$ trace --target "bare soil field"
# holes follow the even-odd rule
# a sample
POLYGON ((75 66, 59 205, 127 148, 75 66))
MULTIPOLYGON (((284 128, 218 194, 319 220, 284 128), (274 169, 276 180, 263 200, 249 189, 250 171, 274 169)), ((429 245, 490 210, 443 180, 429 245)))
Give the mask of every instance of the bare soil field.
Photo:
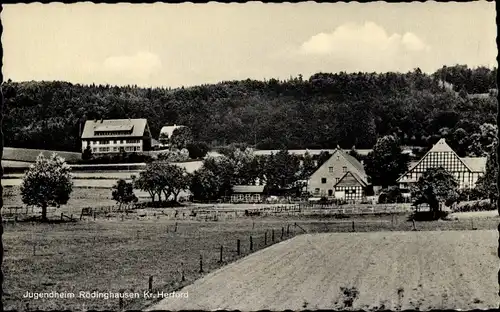
POLYGON ((418 310, 441 309, 473 309, 498 308, 498 285, 497 281, 498 259, 496 255, 498 231, 458 231, 428 232, 396 232, 317 234, 301 235, 252 254, 210 274, 179 291, 188 294, 188 298, 167 298, 148 308, 167 310, 230 310, 253 311, 257 310, 346 309, 386 309, 395 310, 414 309, 418 310))

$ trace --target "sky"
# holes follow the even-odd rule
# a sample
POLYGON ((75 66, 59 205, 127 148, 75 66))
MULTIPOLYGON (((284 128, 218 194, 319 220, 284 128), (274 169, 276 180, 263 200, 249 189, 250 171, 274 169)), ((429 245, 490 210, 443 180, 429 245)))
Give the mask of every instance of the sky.
POLYGON ((492 68, 497 66, 495 2, 476 1, 465 3, 438 3, 434 2, 394 3, 377 2, 369 3, 317 3, 313 2, 269 4, 258 3, 232 4, 209 3, 205 4, 95 4, 91 3, 63 4, 59 3, 43 4, 37 3, 4 5, 1 17, 4 29, 2 41, 4 51, 2 72, 5 80, 21 81, 42 80, 62 80, 74 83, 176 87, 246 79, 287 79, 302 74, 305 79, 316 72, 405 72, 418 68, 430 74, 444 65, 466 64, 470 67, 485 66, 492 68))

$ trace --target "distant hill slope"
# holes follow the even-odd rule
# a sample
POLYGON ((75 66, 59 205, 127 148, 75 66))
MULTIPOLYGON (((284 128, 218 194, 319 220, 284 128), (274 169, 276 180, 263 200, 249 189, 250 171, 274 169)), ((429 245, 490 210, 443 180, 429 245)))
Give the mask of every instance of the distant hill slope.
MULTIPOLYGON (((5 160, 18 162, 35 162, 37 157, 41 153, 46 157, 52 156, 52 153, 57 153, 60 157, 64 158, 67 162, 71 162, 76 161, 81 159, 81 154, 79 153, 72 152, 56 151, 36 149, 15 148, 9 147, 4 147, 3 155, 2 160, 5 160)), ((11 164, 15 164, 12 162, 8 163, 11 164)))

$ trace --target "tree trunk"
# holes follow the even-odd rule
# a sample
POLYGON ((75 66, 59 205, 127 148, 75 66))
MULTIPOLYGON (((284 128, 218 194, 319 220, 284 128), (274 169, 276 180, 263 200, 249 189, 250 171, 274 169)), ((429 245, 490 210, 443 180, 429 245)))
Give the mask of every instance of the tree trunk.
POLYGON ((172 193, 174 194, 174 201, 177 202, 178 194, 179 196, 180 191, 172 193))
POLYGON ((48 221, 47 216, 47 204, 42 204, 41 209, 42 207, 42 217, 41 219, 43 222, 48 221))

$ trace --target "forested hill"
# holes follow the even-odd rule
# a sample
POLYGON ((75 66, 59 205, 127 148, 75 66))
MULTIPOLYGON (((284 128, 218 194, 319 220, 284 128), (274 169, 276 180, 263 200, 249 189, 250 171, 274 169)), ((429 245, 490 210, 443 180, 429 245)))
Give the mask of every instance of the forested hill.
POLYGON ((295 148, 333 148, 338 145, 345 148, 371 148, 379 135, 397 133, 405 145, 425 145, 439 137, 445 127, 451 132, 461 128, 467 133, 475 132, 484 122, 496 124, 497 98, 487 93, 496 88, 496 69, 479 68, 469 69, 465 65, 439 69, 433 76, 422 73, 419 69, 405 74, 389 73, 380 74, 372 73, 337 74, 319 73, 304 81, 301 76, 284 81, 272 79, 267 81, 244 80, 176 89, 81 85, 64 82, 7 82, 2 85, 6 103, 4 128, 6 146, 73 151, 80 151, 79 129, 86 119, 147 118, 154 137, 158 136, 160 127, 171 124, 181 124, 191 127, 195 140, 207 142, 213 146, 236 142, 254 144, 260 149, 295 148))

